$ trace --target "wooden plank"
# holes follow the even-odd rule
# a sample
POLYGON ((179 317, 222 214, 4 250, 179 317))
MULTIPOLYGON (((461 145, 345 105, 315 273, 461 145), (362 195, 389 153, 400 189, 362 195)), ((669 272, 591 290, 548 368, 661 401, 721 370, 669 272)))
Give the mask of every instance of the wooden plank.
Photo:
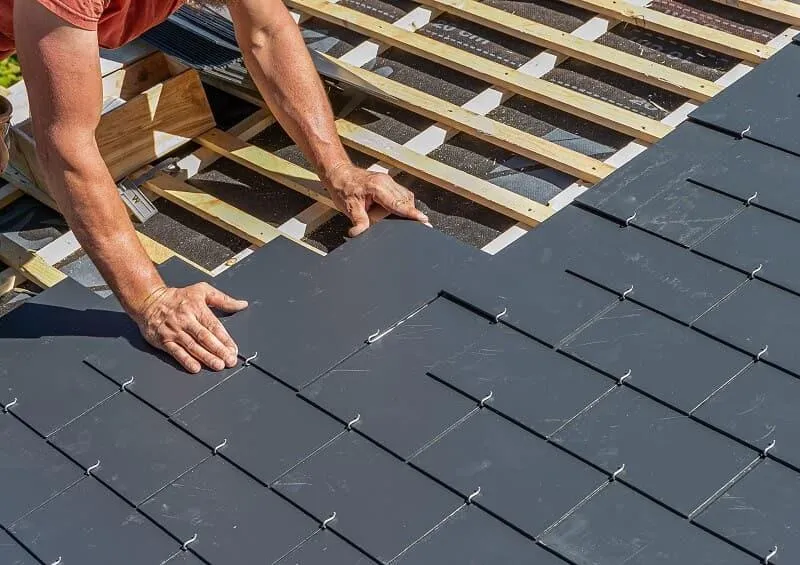
POLYGON ((763 62, 775 53, 774 49, 763 44, 663 13, 644 7, 636 6, 622 0, 563 0, 568 4, 599 13, 609 17, 696 45, 702 46, 753 63, 763 62))
POLYGON ((618 73, 701 102, 706 101, 722 90, 712 82, 607 46, 575 37, 568 33, 474 0, 419 0, 421 3, 458 16, 469 21, 560 53, 618 73))
POLYGON ((146 164, 164 156, 188 142, 194 137, 214 127, 215 123, 198 74, 194 71, 188 71, 178 76, 149 89, 120 107, 104 115, 100 122, 95 135, 101 153, 113 177, 118 180, 146 164))
POLYGON ((0 186, 0 210, 1 210, 15 201, 22 196, 23 193, 10 184, 7 184, 0 186))
MULTIPOLYGON (((164 156, 191 141, 193 137, 214 127, 215 123, 198 74, 194 71, 188 71, 178 76, 152 87, 121 106, 105 114, 101 119, 95 135, 100 152, 114 179, 119 180, 150 162, 164 156)), ((34 140, 18 128, 12 128, 11 143, 12 163, 40 188, 46 186, 45 178, 36 153, 34 140)))
POLYGON ((66 275, 54 267, 50 265, 35 252, 27 249, 4 234, 0 234, 0 259, 7 265, 17 271, 26 278, 42 288, 50 288, 65 279, 66 275))
POLYGON ((547 81, 521 73, 516 70, 427 37, 403 30, 375 18, 324 0, 287 0, 287 4, 319 18, 380 40, 392 46, 456 70, 550 106, 647 142, 656 142, 671 131, 670 127, 630 111, 547 81))
MULTIPOLYGON (((267 110, 263 108, 258 110, 243 120, 227 130, 228 133, 241 139, 247 141, 259 134, 272 125, 276 123, 274 116, 267 110)), ((184 171, 185 178, 191 178, 220 158, 219 154, 205 147, 201 147, 186 157, 180 160, 177 165, 180 169, 184 171)))
POLYGON ((229 231, 251 243, 262 245, 279 236, 280 232, 273 226, 203 191, 169 175, 159 174, 143 186, 150 191, 191 211, 206 220, 229 231))
POLYGON ((372 72, 338 61, 326 56, 332 63, 342 67, 371 86, 370 93, 410 111, 434 120, 458 131, 464 132, 477 138, 581 179, 593 183, 598 182, 613 172, 614 168, 590 157, 512 127, 372 72))
POLYGON ((713 0, 716 2, 727 6, 731 6, 750 13, 755 14, 774 20, 779 21, 795 26, 800 26, 800 5, 794 3, 786 0, 713 0))
POLYGON ((120 69, 102 78, 103 98, 120 98, 124 100, 129 100, 160 83, 170 79, 172 75, 164 53, 156 52, 134 63, 130 66, 120 69))
POLYGON ((218 129, 214 129, 196 137, 194 141, 235 162, 326 205, 332 208, 336 207, 316 174, 238 138, 218 129))
POLYGON ((340 119, 336 121, 337 130, 345 144, 440 187, 514 219, 533 226, 545 220, 551 215, 552 211, 546 206, 445 164, 417 153, 401 145, 346 120, 340 119))

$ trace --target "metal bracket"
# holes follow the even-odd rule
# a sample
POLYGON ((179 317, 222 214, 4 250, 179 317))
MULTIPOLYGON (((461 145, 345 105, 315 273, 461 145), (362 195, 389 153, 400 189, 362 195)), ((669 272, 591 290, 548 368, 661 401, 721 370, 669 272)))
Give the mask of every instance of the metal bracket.
POLYGON ((144 223, 158 213, 158 211, 150 200, 141 190, 141 186, 159 174, 164 173, 174 175, 180 170, 176 165, 178 158, 171 158, 160 163, 141 175, 133 179, 127 177, 121 180, 117 185, 118 190, 123 201, 129 210, 139 222, 144 223))
POLYGON ((6 167, 1 176, 10 183, 24 189, 29 188, 35 190, 39 189, 36 184, 10 162, 9 162, 6 167))

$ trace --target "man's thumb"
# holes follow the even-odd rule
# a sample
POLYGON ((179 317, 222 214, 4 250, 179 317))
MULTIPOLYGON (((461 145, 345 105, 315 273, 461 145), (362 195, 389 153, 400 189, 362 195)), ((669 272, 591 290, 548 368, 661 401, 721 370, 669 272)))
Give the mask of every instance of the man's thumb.
POLYGON ((351 210, 351 220, 353 224, 348 233, 350 237, 357 237, 367 230, 370 226, 370 219, 365 208, 360 206, 351 210))

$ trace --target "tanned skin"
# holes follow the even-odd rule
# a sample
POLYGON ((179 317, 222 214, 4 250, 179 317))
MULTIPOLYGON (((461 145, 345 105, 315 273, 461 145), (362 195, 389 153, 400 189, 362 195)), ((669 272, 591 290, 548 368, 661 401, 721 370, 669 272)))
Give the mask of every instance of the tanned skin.
MULTIPOLYGON (((102 91, 97 33, 72 26, 34 1, 16 1, 14 7, 16 47, 26 82, 38 155, 43 166, 50 192, 77 238, 148 342, 172 355, 188 372, 196 373, 204 366, 217 371, 237 364, 237 347, 211 308, 231 313, 247 308, 247 302, 234 299, 204 283, 182 288, 167 287, 142 248, 113 180, 99 153, 94 134, 101 115, 102 91)), ((425 223, 429 220, 415 208, 413 194, 386 175, 368 172, 353 165, 338 138, 330 106, 298 29, 281 0, 229 0, 229 7, 246 65, 263 98, 279 122, 313 164, 336 205, 354 223, 349 235, 358 236, 370 226, 368 211, 376 204, 395 214, 425 223)))

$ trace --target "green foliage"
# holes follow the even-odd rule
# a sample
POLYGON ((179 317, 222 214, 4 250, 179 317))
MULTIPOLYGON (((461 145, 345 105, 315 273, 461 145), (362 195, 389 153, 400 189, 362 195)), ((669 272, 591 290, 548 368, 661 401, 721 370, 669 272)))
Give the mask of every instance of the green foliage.
POLYGON ((20 80, 21 80, 21 74, 18 62, 15 56, 13 56, 0 62, 0 87, 9 87, 20 80))

